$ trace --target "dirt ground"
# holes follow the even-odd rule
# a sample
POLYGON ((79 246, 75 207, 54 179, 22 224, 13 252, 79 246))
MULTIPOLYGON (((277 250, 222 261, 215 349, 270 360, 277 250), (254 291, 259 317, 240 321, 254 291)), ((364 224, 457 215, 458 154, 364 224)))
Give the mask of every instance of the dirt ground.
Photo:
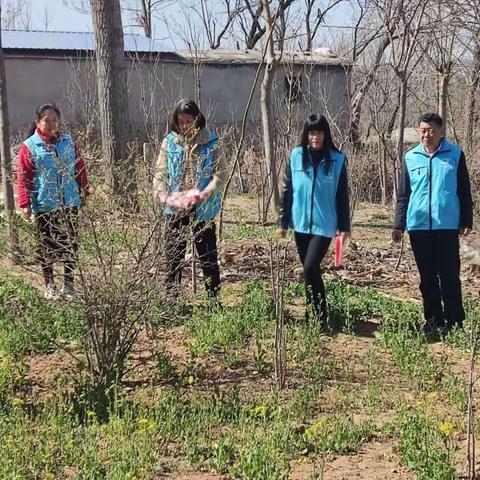
MULTIPOLYGON (((407 238, 404 244, 400 260, 400 246, 390 243, 391 209, 372 205, 360 205, 355 211, 352 236, 345 251, 345 270, 340 273, 333 271, 333 249, 329 252, 324 267, 328 275, 341 275, 345 280, 361 287, 373 287, 398 298, 419 301, 418 276, 407 238)), ((258 277, 269 278, 269 248, 261 227, 257 225, 258 213, 256 201, 245 197, 235 197, 227 201, 224 231, 225 237, 220 246, 221 267, 224 286, 232 289, 246 279, 258 277), (235 234, 241 225, 251 225, 260 232, 258 238, 243 238, 241 233, 235 234)), ((375 480, 394 479, 405 480, 414 479, 415 475, 401 466, 398 456, 394 452, 392 442, 386 439, 375 439, 364 445, 358 453, 350 455, 327 455, 317 465, 293 462, 290 479, 295 480, 320 478, 324 480, 375 480)), ((374 332, 376 324, 361 326, 356 335, 339 334, 329 338, 325 347, 333 360, 351 366, 355 380, 361 384, 364 375, 362 359, 375 342, 374 332)), ((27 379, 33 391, 40 395, 52 386, 58 372, 72 367, 67 355, 57 352, 49 355, 39 355, 28 358, 30 370, 27 379)), ((207 380, 211 375, 219 380, 220 387, 239 381, 242 389, 256 391, 269 388, 269 382, 245 368, 241 372, 207 361, 204 366, 207 380)), ((188 361, 187 334, 181 325, 165 333, 166 348, 176 364, 186 366, 188 361)), ((473 273, 465 259, 462 268, 462 282, 465 297, 480 300, 480 273, 473 273)), ((431 347, 437 355, 448 355, 449 361, 458 372, 467 372, 467 358, 450 347, 440 344, 435 344, 431 347)), ((186 471, 157 478, 172 478, 180 480, 219 480, 227 477, 206 472, 192 472, 186 471)), ((11 265, 7 260, 3 259, 2 264, 4 268, 40 287, 39 275, 11 265)), ((386 376, 399 396, 409 395, 402 385, 402 379, 397 376, 387 361, 384 366, 386 376)), ((292 240, 287 240, 289 269, 290 275, 299 264, 292 240)), ((480 235, 473 233, 467 243, 480 250, 480 235)), ((209 385, 206 379, 199 387, 208 391, 209 385)), ((273 231, 275 227, 272 221, 265 231, 273 231)), ((295 379, 291 378, 289 388, 295 388, 295 379)), ((338 399, 333 396, 330 400, 333 408, 338 399)), ((387 414, 385 420, 391 420, 387 414)))

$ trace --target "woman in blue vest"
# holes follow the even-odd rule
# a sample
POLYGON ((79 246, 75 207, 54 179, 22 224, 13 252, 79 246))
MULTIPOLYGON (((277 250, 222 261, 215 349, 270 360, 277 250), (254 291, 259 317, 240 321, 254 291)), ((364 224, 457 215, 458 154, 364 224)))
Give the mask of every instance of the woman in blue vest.
POLYGON ((48 103, 39 107, 35 114, 35 118, 27 138, 20 147, 18 156, 17 183, 18 202, 24 216, 29 219, 33 213, 36 226, 41 238, 38 254, 45 283, 45 299, 58 299, 62 294, 67 299, 74 297, 74 274, 77 245, 76 227, 78 210, 88 194, 88 181, 86 169, 78 148, 70 136, 60 130, 60 110, 55 106, 48 103), (63 292, 57 291, 54 284, 53 262, 61 259, 64 264, 64 283, 63 292))
POLYGON ((170 300, 175 300, 175 289, 181 284, 182 266, 184 261, 188 239, 193 238, 204 276, 205 286, 210 297, 216 298, 220 287, 220 277, 217 253, 216 233, 214 220, 221 207, 221 191, 224 184, 226 171, 223 161, 223 156, 218 153, 218 136, 206 126, 206 119, 193 100, 182 99, 177 104, 171 116, 169 132, 163 141, 157 162, 153 188, 155 200, 165 205, 164 212, 167 218, 165 227, 166 287, 170 300), (192 193, 187 198, 187 205, 178 206, 169 200, 185 192, 192 193))
POLYGON ((278 235, 283 238, 289 228, 293 229, 297 248, 303 267, 307 298, 307 316, 312 306, 315 316, 321 321, 323 328, 328 328, 326 295, 320 265, 327 252, 332 239, 338 234, 345 239, 350 235, 350 217, 348 183, 345 155, 336 148, 333 142, 329 125, 325 117, 321 115, 311 115, 304 124, 300 145, 294 148, 286 165, 284 178, 283 193, 280 208, 278 235))

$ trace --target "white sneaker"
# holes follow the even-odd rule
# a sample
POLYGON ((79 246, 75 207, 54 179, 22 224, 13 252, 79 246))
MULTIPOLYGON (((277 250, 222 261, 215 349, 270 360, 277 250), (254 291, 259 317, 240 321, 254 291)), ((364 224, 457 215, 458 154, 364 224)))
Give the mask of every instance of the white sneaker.
POLYGON ((59 293, 55 288, 54 284, 47 284, 44 291, 44 298, 47 300, 58 300, 60 297, 59 293))

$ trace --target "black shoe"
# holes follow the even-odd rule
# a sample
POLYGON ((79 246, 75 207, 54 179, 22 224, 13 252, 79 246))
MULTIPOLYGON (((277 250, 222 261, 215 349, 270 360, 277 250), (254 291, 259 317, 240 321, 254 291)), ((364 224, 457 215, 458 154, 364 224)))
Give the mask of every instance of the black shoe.
POLYGON ((463 329, 463 321, 461 322, 456 322, 450 323, 449 321, 446 326, 448 331, 451 331, 456 329, 460 330, 463 329))
POLYGON ((427 338, 433 338, 442 337, 448 332, 448 328, 445 322, 440 322, 433 320, 427 320, 423 328, 424 333, 427 338))

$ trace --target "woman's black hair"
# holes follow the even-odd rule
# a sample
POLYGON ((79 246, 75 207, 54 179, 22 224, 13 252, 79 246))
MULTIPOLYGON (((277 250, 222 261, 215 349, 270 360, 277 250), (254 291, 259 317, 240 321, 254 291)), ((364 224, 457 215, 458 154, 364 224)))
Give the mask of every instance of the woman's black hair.
POLYGON ((36 110, 34 120, 29 129, 27 133, 27 138, 31 136, 35 133, 37 127, 37 123, 45 116, 46 111, 50 110, 55 111, 60 120, 61 114, 60 109, 53 104, 44 104, 39 106, 36 110))
POLYGON ((333 141, 329 124, 326 118, 322 115, 311 114, 305 122, 304 125, 300 141, 300 145, 303 149, 303 168, 306 168, 309 156, 308 155, 308 134, 312 131, 322 131, 324 134, 324 139, 321 151, 321 156, 324 160, 324 167, 326 172, 328 172, 330 165, 330 150, 338 151, 338 150, 333 141))
POLYGON ((171 116, 169 130, 177 133, 181 133, 180 128, 178 124, 178 116, 180 113, 192 115, 195 119, 195 126, 200 129, 204 128, 206 125, 206 121, 205 117, 201 112, 197 104, 193 100, 185 99, 180 99, 177 103, 173 111, 171 116))

